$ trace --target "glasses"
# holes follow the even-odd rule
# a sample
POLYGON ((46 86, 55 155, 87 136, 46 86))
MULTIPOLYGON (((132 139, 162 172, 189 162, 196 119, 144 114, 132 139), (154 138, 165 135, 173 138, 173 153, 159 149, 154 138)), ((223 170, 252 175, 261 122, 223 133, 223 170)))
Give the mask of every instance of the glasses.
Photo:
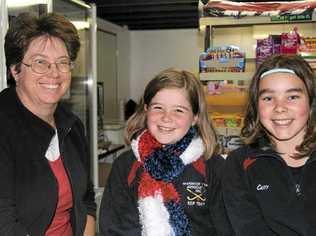
POLYGON ((52 63, 50 63, 46 61, 41 59, 39 59, 32 61, 31 64, 27 64, 23 62, 21 63, 24 65, 31 68, 33 72, 40 74, 44 74, 48 72, 53 64, 55 64, 58 71, 63 73, 67 73, 71 71, 74 68, 75 64, 75 63, 68 60, 52 63))

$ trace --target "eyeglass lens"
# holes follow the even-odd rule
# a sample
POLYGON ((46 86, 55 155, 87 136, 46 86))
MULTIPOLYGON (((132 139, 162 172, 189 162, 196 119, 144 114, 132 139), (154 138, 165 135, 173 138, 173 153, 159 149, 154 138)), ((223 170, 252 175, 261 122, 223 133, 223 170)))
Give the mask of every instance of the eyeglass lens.
POLYGON ((71 71, 73 67, 73 63, 68 61, 64 61, 52 63, 47 62, 47 61, 39 60, 32 61, 31 66, 31 67, 35 73, 44 73, 48 72, 51 68, 51 67, 54 63, 56 67, 59 72, 66 73, 71 71))

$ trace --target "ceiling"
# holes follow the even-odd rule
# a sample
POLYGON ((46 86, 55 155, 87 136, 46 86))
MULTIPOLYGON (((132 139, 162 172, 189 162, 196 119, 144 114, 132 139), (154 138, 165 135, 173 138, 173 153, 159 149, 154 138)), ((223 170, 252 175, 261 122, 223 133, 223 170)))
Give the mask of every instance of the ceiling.
POLYGON ((125 26, 130 30, 145 30, 168 29, 179 29, 198 28, 198 20, 199 16, 198 9, 198 0, 84 0, 88 3, 95 3, 97 7, 97 15, 98 17, 121 26, 125 26))
MULTIPOLYGON (((121 26, 125 26, 130 30, 145 30, 168 29, 179 29, 198 28, 199 24, 199 0, 83 0, 87 3, 95 3, 97 7, 97 15, 98 17, 121 26)), ((230 0, 233 2, 270 2, 266 0, 230 0)), ((202 3, 206 4, 209 0, 201 0, 202 3)), ((294 0, 276 0, 279 1, 296 1, 294 0)))

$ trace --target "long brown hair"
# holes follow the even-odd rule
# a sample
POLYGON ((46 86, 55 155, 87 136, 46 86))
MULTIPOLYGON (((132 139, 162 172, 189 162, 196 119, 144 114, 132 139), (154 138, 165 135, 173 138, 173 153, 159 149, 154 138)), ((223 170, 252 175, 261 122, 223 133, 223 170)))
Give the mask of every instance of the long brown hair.
POLYGON ((260 138, 265 138, 273 148, 274 144, 269 135, 260 122, 259 117, 258 105, 259 99, 259 84, 261 75, 265 72, 274 68, 286 68, 294 71, 297 76, 302 80, 306 88, 308 94, 310 110, 310 116, 307 125, 304 141, 296 147, 297 152, 296 159, 310 155, 316 148, 316 119, 315 109, 313 105, 315 98, 315 76, 313 71, 309 64, 299 55, 281 55, 274 55, 266 59, 259 67, 253 77, 249 89, 249 95, 245 118, 244 126, 241 133, 246 144, 253 144, 258 142, 260 138))
POLYGON ((149 105, 153 97, 161 90, 167 88, 180 88, 185 90, 190 104, 192 108, 193 114, 197 116, 196 128, 204 144, 205 148, 204 157, 207 159, 211 157, 217 149, 217 139, 213 128, 208 118, 205 96, 202 84, 193 74, 187 71, 179 70, 171 68, 161 72, 148 83, 146 87, 143 95, 135 113, 131 116, 127 122, 127 126, 125 130, 125 140, 127 144, 130 144, 131 140, 137 137, 146 127, 146 116, 145 105, 149 105))

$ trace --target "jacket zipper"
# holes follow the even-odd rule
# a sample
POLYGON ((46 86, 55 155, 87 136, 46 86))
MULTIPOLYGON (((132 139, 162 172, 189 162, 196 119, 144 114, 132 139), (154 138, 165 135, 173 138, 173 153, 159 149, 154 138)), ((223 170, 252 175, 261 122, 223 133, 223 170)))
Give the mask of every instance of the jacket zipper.
MULTIPOLYGON (((57 180, 53 173, 52 173, 54 180, 55 183, 57 196, 55 196, 56 202, 54 208, 55 209, 57 208, 58 200, 58 192, 59 190, 57 180)), ((46 226, 45 233, 46 231, 51 223, 52 223, 54 214, 54 212, 52 212, 51 216, 49 218, 49 222, 46 226)))
MULTIPOLYGON (((71 189, 73 205, 73 209, 74 209, 75 201, 75 199, 73 189, 73 181, 72 179, 67 165, 66 162, 63 161, 65 170, 67 174, 67 178, 68 177, 71 189)), ((62 160, 64 160, 63 149, 64 151, 64 141, 67 136, 70 132, 72 128, 70 127, 69 127, 66 132, 61 141, 61 145, 60 150, 62 160)), ((72 231, 73 235, 76 235, 75 229, 76 227, 76 225, 73 225, 73 227, 72 231)), ((73 212, 73 214, 75 214, 74 210, 73 212)), ((75 220, 74 223, 75 224, 76 224, 75 220)))
MULTIPOLYGON (((62 154, 63 149, 63 145, 65 137, 70 133, 71 129, 71 126, 67 131, 65 135, 61 141, 60 150, 60 154, 62 154)), ((72 197, 73 196, 72 181, 69 171, 66 166, 65 164, 64 167, 66 171, 67 175, 69 179, 70 184, 72 193, 72 197)), ((56 200, 57 199, 56 203, 55 208, 56 209, 58 202, 58 185, 57 180, 53 173, 52 174, 54 178, 57 194, 56 200)), ((48 225, 47 224, 46 229, 47 231, 48 227, 51 223, 53 219, 54 213, 52 213, 49 219, 50 219, 48 225)), ((62 159, 63 159, 63 155, 60 155, 62 159)), ((74 197, 73 200, 74 202, 74 197)), ((49 166, 49 163, 48 164, 49 166)))
MULTIPOLYGON (((57 196, 55 196, 56 202, 54 208, 55 209, 57 208, 58 200, 58 183, 56 178, 50 166, 49 162, 50 161, 46 159, 48 167, 49 167, 49 171, 50 171, 53 177, 53 180, 55 184, 57 196)), ((45 233, 46 231, 51 223, 52 223, 53 218, 54 214, 54 213, 53 211, 49 218, 49 222, 46 226, 45 229, 45 233)))
POLYGON ((302 186, 305 173, 307 166, 308 165, 313 162, 315 161, 315 159, 311 160, 308 159, 304 165, 302 167, 302 171, 299 181, 298 185, 297 183, 295 183, 293 175, 290 170, 290 167, 287 166, 288 172, 291 177, 292 183, 294 184, 295 188, 295 192, 298 198, 299 197, 300 197, 305 194, 303 193, 302 192, 302 186))
MULTIPOLYGON (((304 164, 302 168, 302 172, 300 177, 299 182, 298 184, 295 184, 295 188, 297 196, 299 197, 303 194, 305 193, 302 193, 302 186, 305 173, 307 166, 308 165, 316 160, 314 159, 312 160, 308 159, 305 164, 304 164)), ((293 177, 292 173, 290 173, 292 177, 292 181, 295 182, 293 177)))
POLYGON ((293 173, 291 171, 289 166, 286 166, 287 172, 290 177, 291 184, 294 186, 294 190, 297 197, 298 199, 302 194, 301 189, 302 181, 305 170, 305 166, 306 168, 305 164, 302 168, 303 168, 302 171, 301 175, 299 179, 299 181, 297 184, 295 180, 294 181, 293 173))

